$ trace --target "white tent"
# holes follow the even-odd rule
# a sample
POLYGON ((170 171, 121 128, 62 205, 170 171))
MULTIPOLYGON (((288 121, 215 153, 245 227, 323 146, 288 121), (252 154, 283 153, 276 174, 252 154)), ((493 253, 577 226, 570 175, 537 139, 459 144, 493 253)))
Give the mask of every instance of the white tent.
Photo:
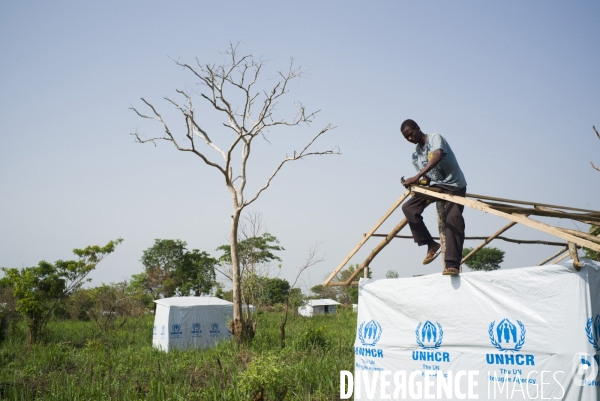
POLYGON ((438 395, 436 399, 456 399, 468 393, 481 399, 551 399, 596 401, 600 399, 600 377, 597 369, 600 358, 600 264, 583 259, 581 270, 577 272, 570 263, 484 272, 471 272, 452 277, 435 274, 413 278, 378 280, 361 279, 359 286, 359 304, 357 333, 355 343, 355 376, 360 375, 362 380, 355 386, 355 399, 383 400, 382 389, 389 395, 396 389, 412 399, 427 399, 426 393, 438 395), (450 387, 442 387, 438 379, 451 382, 450 387), (385 371, 389 372, 386 384, 382 379, 385 371), (404 384, 403 388, 394 385, 394 380, 404 384), (356 390, 363 393, 357 398, 356 390))
POLYGON ((153 346, 166 351, 175 348, 180 349, 213 347, 218 340, 228 340, 232 337, 228 326, 233 317, 233 303, 214 297, 173 297, 155 300, 157 305, 153 330, 153 346))
POLYGON ((334 314, 336 311, 336 305, 340 304, 339 302, 329 299, 313 299, 305 302, 302 306, 298 308, 298 313, 303 316, 307 317, 311 317, 318 314, 334 314))

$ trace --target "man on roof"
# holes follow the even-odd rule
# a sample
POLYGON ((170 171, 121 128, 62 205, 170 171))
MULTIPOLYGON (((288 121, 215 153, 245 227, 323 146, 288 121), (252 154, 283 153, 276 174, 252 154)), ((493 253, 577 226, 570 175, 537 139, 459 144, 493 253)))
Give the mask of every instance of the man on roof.
MULTIPOLYGON (((412 162, 418 172, 415 176, 406 179, 403 184, 407 189, 412 185, 417 185, 424 179, 426 184, 438 188, 444 193, 464 197, 466 193, 466 181, 463 173, 449 144, 443 136, 436 133, 424 134, 414 120, 408 119, 401 124, 401 132, 406 140, 416 145, 415 151, 412 155, 412 162)), ((446 212, 446 231, 445 268, 443 274, 448 275, 457 275, 459 271, 465 234, 465 225, 463 215, 464 206, 447 201, 446 212)), ((422 264, 429 264, 438 256, 441 250, 441 245, 434 241, 423 221, 422 213, 428 203, 424 198, 413 197, 402 205, 402 209, 407 219, 415 242, 420 246, 427 245, 427 254, 422 264)))

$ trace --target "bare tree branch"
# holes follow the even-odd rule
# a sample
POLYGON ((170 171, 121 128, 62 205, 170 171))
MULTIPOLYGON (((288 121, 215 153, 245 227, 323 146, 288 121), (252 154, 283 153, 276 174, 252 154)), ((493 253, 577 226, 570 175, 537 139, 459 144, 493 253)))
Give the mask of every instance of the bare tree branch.
POLYGON ((239 44, 231 44, 225 52, 226 60, 220 64, 201 63, 197 58, 194 65, 173 60, 176 65, 192 73, 199 85, 193 90, 175 90, 185 100, 181 103, 169 97, 164 97, 165 101, 181 113, 185 124, 184 139, 185 145, 179 143, 170 128, 154 106, 142 98, 142 102, 153 112, 145 115, 132 106, 132 110, 140 117, 157 121, 162 125, 164 133, 159 136, 146 138, 135 132, 131 134, 140 143, 152 142, 156 146, 156 140, 171 141, 177 150, 195 154, 206 164, 219 170, 224 177, 226 186, 232 196, 233 210, 230 231, 231 255, 231 271, 218 271, 233 281, 234 317, 231 329, 239 340, 240 330, 254 330, 245 328, 239 302, 243 296, 240 291, 242 277, 238 251, 239 229, 240 218, 245 207, 252 203, 266 190, 285 163, 315 155, 340 154, 338 147, 323 151, 311 149, 315 141, 322 135, 335 127, 329 124, 310 140, 302 150, 284 158, 275 169, 262 188, 247 202, 244 197, 248 178, 247 164, 252 153, 252 143, 258 136, 268 141, 266 134, 279 127, 305 125, 309 127, 320 110, 309 112, 301 102, 295 102, 296 114, 291 118, 280 118, 276 112, 278 103, 287 92, 291 81, 304 75, 302 68, 295 66, 294 59, 290 59, 287 69, 278 71, 273 83, 266 87, 260 87, 260 79, 268 60, 255 57, 251 54, 241 55, 238 50, 239 44), (198 96, 202 105, 220 112, 223 118, 222 125, 228 134, 233 134, 233 138, 225 148, 214 141, 215 133, 209 134, 202 126, 200 117, 195 112, 192 98, 198 96), (222 156, 223 164, 210 160, 204 152, 202 142, 222 156), (239 172, 234 176, 234 163, 239 172))
MULTIPOLYGON (((590 161, 591 166, 598 171, 600 171, 600 168, 594 165, 593 162, 590 161)), ((595 132, 599 139, 600 139, 600 134, 597 129, 596 129, 594 125, 593 128, 595 132)))
POLYGON ((268 188, 272 180, 277 174, 281 169, 286 162, 292 161, 299 160, 309 156, 316 155, 320 155, 341 154, 338 148, 333 149, 325 151, 310 152, 306 152, 311 145, 315 142, 318 137, 330 130, 336 127, 329 124, 324 128, 305 146, 303 150, 299 153, 294 152, 294 156, 289 156, 282 160, 275 170, 268 179, 266 183, 263 187, 258 190, 254 197, 250 200, 245 202, 244 207, 250 204, 256 200, 262 192, 268 188))

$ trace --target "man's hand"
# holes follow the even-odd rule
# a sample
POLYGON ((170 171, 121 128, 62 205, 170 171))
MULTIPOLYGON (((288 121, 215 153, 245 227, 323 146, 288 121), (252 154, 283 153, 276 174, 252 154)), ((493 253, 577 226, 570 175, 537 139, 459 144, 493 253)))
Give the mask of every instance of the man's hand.
POLYGON ((402 184, 407 188, 408 188, 412 185, 418 184, 418 182, 420 177, 418 174, 417 176, 411 177, 405 180, 402 184))

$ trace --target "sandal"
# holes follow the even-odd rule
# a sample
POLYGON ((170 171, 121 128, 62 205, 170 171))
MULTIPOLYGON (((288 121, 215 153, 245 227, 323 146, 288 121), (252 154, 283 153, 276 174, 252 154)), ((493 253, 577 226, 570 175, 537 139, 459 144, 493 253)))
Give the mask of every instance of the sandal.
POLYGON ((446 275, 455 276, 459 274, 459 269, 457 268, 452 267, 448 267, 443 270, 442 275, 446 275))
POLYGON ((438 244, 438 247, 428 252, 425 258, 422 263, 424 264, 422 265, 426 265, 434 261, 441 252, 441 245, 438 244))

